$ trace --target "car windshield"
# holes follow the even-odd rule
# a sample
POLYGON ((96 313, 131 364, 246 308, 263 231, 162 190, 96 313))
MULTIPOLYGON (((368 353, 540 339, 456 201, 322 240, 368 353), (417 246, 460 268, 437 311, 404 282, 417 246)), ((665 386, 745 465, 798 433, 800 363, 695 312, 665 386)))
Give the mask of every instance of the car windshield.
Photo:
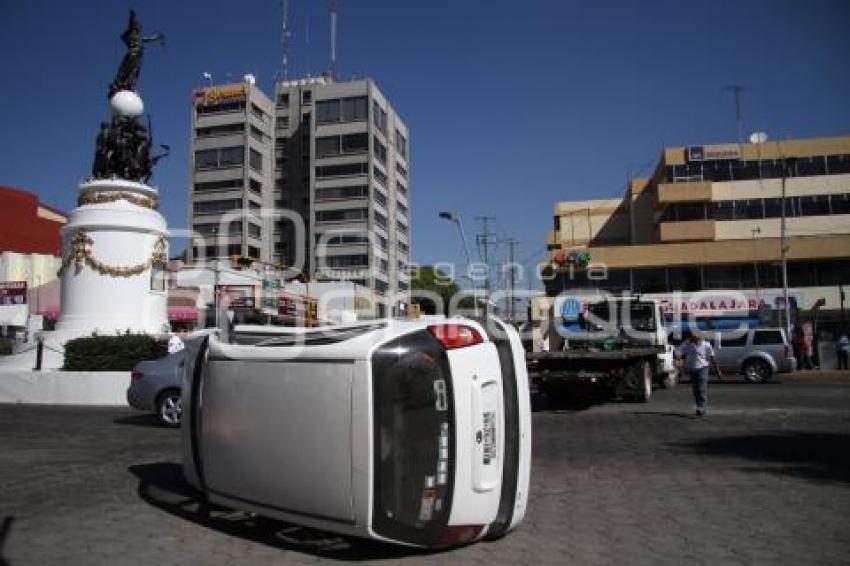
POLYGON ((434 348, 435 342, 427 333, 410 340, 388 344, 377 352, 373 359, 375 427, 375 494, 373 526, 377 532, 394 539, 417 543, 432 542, 439 539, 446 524, 451 505, 453 432, 453 412, 451 386, 443 352, 434 348))

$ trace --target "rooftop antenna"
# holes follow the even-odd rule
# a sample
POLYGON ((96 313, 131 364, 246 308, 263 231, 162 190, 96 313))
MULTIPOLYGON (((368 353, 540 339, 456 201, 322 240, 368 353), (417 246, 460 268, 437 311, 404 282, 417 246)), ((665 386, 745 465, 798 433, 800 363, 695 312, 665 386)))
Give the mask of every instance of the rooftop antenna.
POLYGON ((306 63, 306 76, 310 77, 311 73, 310 68, 310 60, 309 37, 310 27, 309 10, 305 17, 305 47, 306 53, 305 57, 306 63))
POLYGON ((736 84, 733 84, 726 86, 725 90, 733 92, 736 113, 737 133, 738 135, 737 140, 739 144, 743 142, 742 105, 741 107, 741 94, 744 90, 743 86, 736 84))
POLYGON ((339 76, 339 70, 336 55, 336 45, 337 25, 339 9, 339 0, 329 0, 330 20, 330 66, 329 73, 332 79, 338 80, 339 76))
POLYGON ((282 58, 283 70, 283 79, 288 81, 289 71, 289 61, 291 45, 291 33, 289 29, 289 0, 283 0, 283 11, 282 34, 283 60, 282 58))

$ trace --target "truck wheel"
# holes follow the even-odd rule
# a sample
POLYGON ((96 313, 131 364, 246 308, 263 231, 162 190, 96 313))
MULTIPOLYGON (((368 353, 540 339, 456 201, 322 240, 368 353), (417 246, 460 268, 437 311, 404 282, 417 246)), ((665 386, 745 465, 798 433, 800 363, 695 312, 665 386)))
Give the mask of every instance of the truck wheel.
POLYGON ((639 363, 635 368, 637 372, 637 388, 635 392, 635 401, 640 402, 648 402, 652 394, 653 376, 652 365, 648 362, 644 361, 639 363))
POLYGON ((671 372, 665 374, 661 382, 662 388, 667 389, 672 389, 677 385, 678 381, 678 376, 677 372, 671 372))

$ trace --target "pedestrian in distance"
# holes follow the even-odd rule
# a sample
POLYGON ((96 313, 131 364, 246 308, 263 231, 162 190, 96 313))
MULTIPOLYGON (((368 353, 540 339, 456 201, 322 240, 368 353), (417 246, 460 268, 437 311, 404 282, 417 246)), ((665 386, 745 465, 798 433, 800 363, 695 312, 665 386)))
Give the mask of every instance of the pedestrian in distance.
POLYGON ((850 340, 845 332, 840 337, 837 343, 837 347, 838 369, 848 370, 848 360, 850 357, 850 340))
POLYGON ((699 331, 694 329, 689 331, 687 340, 680 346, 679 355, 682 360, 691 383, 694 399, 696 416, 701 417, 707 414, 707 392, 709 377, 709 368, 713 366, 719 379, 723 378, 715 357, 713 348, 710 343, 704 339, 699 331))

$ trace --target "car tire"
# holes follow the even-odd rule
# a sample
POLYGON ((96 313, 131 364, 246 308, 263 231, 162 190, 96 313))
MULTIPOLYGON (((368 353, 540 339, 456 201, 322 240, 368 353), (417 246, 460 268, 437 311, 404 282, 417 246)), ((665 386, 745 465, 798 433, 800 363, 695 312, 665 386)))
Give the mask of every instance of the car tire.
POLYGON ((759 359, 752 359, 744 362, 742 366, 742 371, 746 380, 751 383, 764 383, 770 380, 773 375, 773 371, 771 367, 766 361, 759 359))
POLYGON ((156 406, 157 412, 157 416, 160 422, 166 426, 179 428, 182 414, 181 392, 177 389, 170 389, 163 392, 158 396, 156 406))

